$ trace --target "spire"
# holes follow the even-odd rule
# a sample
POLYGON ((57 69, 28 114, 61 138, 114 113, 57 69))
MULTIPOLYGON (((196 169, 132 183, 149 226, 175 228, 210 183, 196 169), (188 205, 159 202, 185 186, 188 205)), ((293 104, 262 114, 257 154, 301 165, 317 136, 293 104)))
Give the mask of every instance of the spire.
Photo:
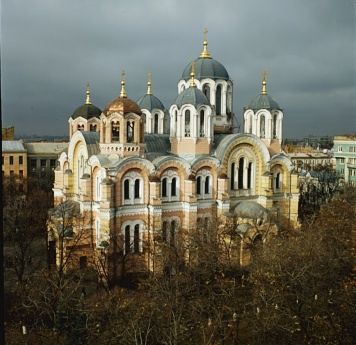
POLYGON ((126 72, 122 71, 121 76, 121 88, 120 97, 123 98, 127 98, 127 95, 125 87, 125 73, 126 72))
POLYGON ((190 87, 196 87, 195 80, 195 61, 193 61, 191 65, 191 72, 190 74, 191 78, 190 83, 190 87))
POLYGON ((206 27, 204 30, 204 34, 203 49, 200 55, 200 58, 211 58, 211 56, 208 50, 208 43, 207 36, 208 30, 206 27))
POLYGON ((91 103, 90 94, 90 87, 89 83, 87 83, 86 90, 86 97, 85 104, 93 104, 91 103))
POLYGON ((152 95, 152 87, 151 89, 152 81, 152 76, 151 72, 148 73, 147 86, 147 95, 152 95))
POLYGON ((262 74, 262 87, 261 94, 263 95, 267 95, 267 86, 266 88, 267 82, 267 73, 265 70, 262 74))

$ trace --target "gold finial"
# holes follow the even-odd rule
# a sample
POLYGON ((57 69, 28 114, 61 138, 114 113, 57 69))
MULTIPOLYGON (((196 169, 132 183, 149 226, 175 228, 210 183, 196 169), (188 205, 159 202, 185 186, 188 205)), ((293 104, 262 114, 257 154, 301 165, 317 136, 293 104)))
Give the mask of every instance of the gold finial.
POLYGON ((191 65, 191 70, 190 77, 191 75, 190 86, 192 87, 196 87, 195 80, 195 61, 193 61, 191 65))
POLYGON ((127 95, 125 87, 125 71, 122 71, 121 76, 121 88, 120 97, 123 98, 127 98, 127 95))
POLYGON ((147 93, 148 95, 152 95, 152 87, 151 89, 152 83, 152 76, 151 72, 148 73, 147 86, 147 93))
POLYGON ((86 99, 85 104, 93 104, 91 103, 90 94, 90 87, 89 83, 87 83, 86 90, 86 99))
POLYGON ((262 87, 261 94, 263 95, 267 95, 267 86, 266 88, 267 82, 267 73, 268 72, 264 71, 262 73, 262 87))
POLYGON ((208 43, 207 36, 208 30, 206 27, 204 30, 204 35, 203 50, 200 55, 201 58, 211 58, 211 56, 208 50, 207 45, 208 47, 208 43))

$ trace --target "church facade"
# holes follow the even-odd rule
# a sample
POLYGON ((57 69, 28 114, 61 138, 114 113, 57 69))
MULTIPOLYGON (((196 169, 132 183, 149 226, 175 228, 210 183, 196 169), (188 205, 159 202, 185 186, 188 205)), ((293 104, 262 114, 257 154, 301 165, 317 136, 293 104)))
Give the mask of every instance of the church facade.
MULTIPOLYGON (((70 245, 75 250, 80 247, 81 259, 94 257, 98 253, 112 247, 117 239, 122 253, 144 257, 146 268, 151 269, 147 247, 156 234, 164 242, 173 244, 180 236, 203 224, 206 228, 218 219, 233 213, 237 206, 255 204, 266 210, 278 210, 279 215, 289 218, 291 222, 296 223, 298 211, 298 176, 294 173, 291 161, 281 148, 283 111, 267 92, 267 82, 263 77, 261 92, 244 110, 244 120, 243 133, 233 133, 233 83, 225 67, 210 55, 206 39, 199 57, 187 65, 178 83, 178 96, 168 110, 153 93, 150 78, 147 87, 147 93, 136 102, 127 97, 125 86, 126 80, 122 78, 120 95, 109 103, 102 110, 92 104, 88 87, 85 104, 76 109, 69 119, 69 131, 70 141, 67 153, 62 153, 55 173, 54 194, 56 207, 69 202, 75 204, 84 221, 83 226, 86 235, 80 243, 70 245)), ((52 241, 58 241, 58 236, 52 233, 52 241)), ((71 234, 67 240, 69 246, 71 234)))

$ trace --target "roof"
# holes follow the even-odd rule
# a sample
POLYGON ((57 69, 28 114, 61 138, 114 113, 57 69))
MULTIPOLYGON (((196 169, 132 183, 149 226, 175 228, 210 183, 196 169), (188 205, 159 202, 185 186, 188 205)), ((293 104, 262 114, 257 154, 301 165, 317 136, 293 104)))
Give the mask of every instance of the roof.
POLYGON ((273 100, 271 96, 267 94, 260 94, 252 100, 248 106, 244 108, 247 109, 251 109, 255 111, 257 110, 264 109, 271 109, 269 110, 276 109, 281 110, 281 109, 277 102, 273 100))
POLYGON ((142 113, 140 108, 137 103, 132 100, 128 98, 119 96, 107 104, 103 112, 107 115, 114 112, 121 112, 125 114, 128 113, 134 113, 140 115, 142 113))
MULTIPOLYGON (((225 68, 221 63, 214 59, 210 58, 201 58, 201 57, 195 60, 194 59, 195 65, 195 79, 200 80, 206 78, 210 78, 215 80, 217 79, 230 80, 228 73, 225 68)), ((190 62, 185 68, 182 75, 182 79, 186 80, 190 79, 190 75, 192 68, 192 62, 190 62)))
POLYGON ((99 108, 92 104, 83 104, 75 110, 71 116, 74 119, 80 117, 82 117, 86 119, 89 119, 94 117, 99 118, 102 112, 99 108))
POLYGON ((99 143, 100 138, 100 134, 99 132, 83 131, 77 131, 80 132, 83 136, 84 140, 85 140, 88 152, 89 158, 91 155, 95 155, 99 153, 100 152, 99 143))
POLYGON ((65 151, 68 147, 69 143, 65 142, 57 143, 59 142, 36 142, 32 143, 24 143, 25 148, 26 147, 28 154, 46 154, 50 155, 54 154, 58 155, 62 152, 65 151))
POLYGON ((234 210, 234 214, 239 217, 243 218, 256 219, 256 220, 260 218, 265 219, 268 214, 268 211, 261 205, 256 202, 250 201, 242 201, 237 204, 237 205, 234 210))
POLYGON ((137 102, 137 103, 141 109, 146 109, 150 111, 154 110, 152 109, 157 109, 164 110, 164 106, 160 100, 155 96, 151 94, 146 94, 140 98, 137 102))
POLYGON ((8 141, 4 140, 6 141, 2 141, 2 152, 26 152, 26 150, 21 140, 14 140, 8 141))
POLYGON ((203 92, 196 87, 191 86, 180 93, 176 99, 174 103, 175 104, 179 107, 180 107, 185 104, 191 104, 195 106, 202 105, 210 105, 210 104, 207 98, 203 93, 203 92))
POLYGON ((169 135, 167 134, 145 134, 144 139, 146 146, 145 153, 148 160, 152 160, 157 157, 160 156, 164 155, 168 155, 170 150, 170 144, 169 135))

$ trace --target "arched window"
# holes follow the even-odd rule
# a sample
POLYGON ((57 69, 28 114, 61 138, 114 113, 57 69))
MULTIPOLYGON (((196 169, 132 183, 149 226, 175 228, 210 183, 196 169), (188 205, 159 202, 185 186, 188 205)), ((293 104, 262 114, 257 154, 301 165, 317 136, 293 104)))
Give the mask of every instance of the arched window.
POLYGON ((209 84, 204 84, 203 88, 203 92, 205 96, 206 96, 210 103, 210 88, 209 84))
POLYGON ((196 187, 197 195, 200 195, 201 193, 201 176, 198 176, 196 180, 196 187))
POLYGON ((97 126, 96 124, 90 124, 90 131, 92 132, 96 132, 97 126))
POLYGON ((248 165, 248 175, 247 188, 250 189, 251 189, 252 185, 252 165, 251 161, 248 165))
POLYGON ((280 188, 280 175, 279 171, 276 175, 276 189, 279 190, 280 188))
POLYGON ((191 122, 190 115, 191 117, 190 110, 186 110, 185 113, 185 137, 190 137, 190 124, 191 122))
POLYGON ((162 193, 162 197, 167 197, 167 178, 163 178, 161 183, 162 193))
POLYGON ((238 189, 243 189, 244 173, 244 159, 243 157, 239 159, 238 176, 238 189))
POLYGON ((277 114, 274 114, 273 119, 273 137, 274 139, 277 138, 277 114))
POLYGON ((265 138, 265 116, 263 115, 261 115, 260 120, 260 136, 261 138, 265 138))
POLYGON ((130 198, 130 182, 127 178, 124 182, 124 198, 125 200, 129 200, 130 198))
POLYGON ((252 132, 253 118, 252 113, 249 117, 249 133, 253 133, 252 132))
POLYGON ((140 180, 138 179, 136 179, 134 185, 134 197, 135 199, 140 198, 140 180))
POLYGON ((159 116, 160 115, 156 114, 154 116, 154 133, 158 134, 159 132, 159 116))
POLYGON ((162 240, 163 242, 167 243, 167 221, 164 221, 162 225, 162 240))
POLYGON ((234 190, 235 188, 235 163, 233 163, 231 164, 230 179, 230 186, 231 190, 234 190))
POLYGON ((134 239, 133 243, 134 247, 134 253, 139 253, 140 251, 140 233, 139 224, 136 224, 134 228, 134 239))
POLYGON ((112 141, 115 142, 119 142, 120 140, 120 125, 118 121, 112 121, 111 126, 112 124, 112 141))
POLYGON ((205 115, 204 110, 201 110, 200 113, 200 133, 199 133, 202 138, 205 134, 205 130, 204 126, 205 122, 205 115))
POLYGON ((128 121, 127 124, 127 141, 128 143, 132 143, 134 140, 134 122, 132 121, 128 121))
POLYGON ((232 110, 232 89, 231 85, 228 85, 227 88, 227 114, 231 114, 232 110))
POLYGON ((130 233, 130 227, 128 224, 125 228, 124 241, 125 247, 124 245, 125 252, 126 254, 130 253, 131 246, 130 233))
POLYGON ((172 179, 171 186, 171 196, 176 196, 177 192, 176 188, 177 186, 176 187, 177 180, 174 176, 172 179))
POLYGON ((78 130, 80 131, 84 131, 84 124, 78 124, 77 127, 78 130))
POLYGON ((210 178, 211 177, 207 176, 205 178, 205 194, 209 194, 210 192, 210 178))
POLYGON ((217 115, 221 115, 222 109, 221 110, 222 106, 222 89, 221 85, 218 85, 216 89, 216 113, 217 115))

